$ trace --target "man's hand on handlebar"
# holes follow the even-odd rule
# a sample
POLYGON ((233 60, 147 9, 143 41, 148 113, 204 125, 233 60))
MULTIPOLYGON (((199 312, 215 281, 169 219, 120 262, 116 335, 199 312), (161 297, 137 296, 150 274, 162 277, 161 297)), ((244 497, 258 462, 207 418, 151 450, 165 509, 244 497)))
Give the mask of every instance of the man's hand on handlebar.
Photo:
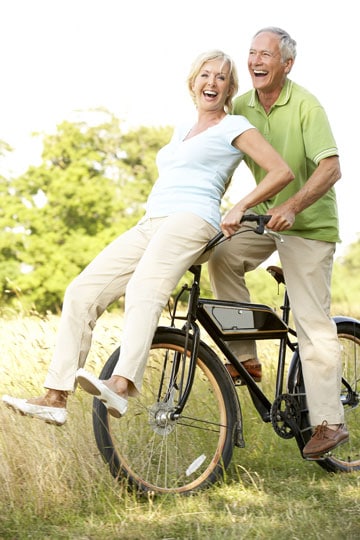
POLYGON ((286 202, 276 207, 269 209, 268 214, 272 217, 267 226, 271 230, 275 232, 279 232, 290 229, 294 223, 295 219, 295 212, 287 201, 286 202))

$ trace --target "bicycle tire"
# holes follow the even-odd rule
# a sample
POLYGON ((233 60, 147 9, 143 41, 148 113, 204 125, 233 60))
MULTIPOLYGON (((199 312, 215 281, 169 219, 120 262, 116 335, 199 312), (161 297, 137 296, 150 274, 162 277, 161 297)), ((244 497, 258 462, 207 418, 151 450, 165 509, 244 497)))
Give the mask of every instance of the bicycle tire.
MULTIPOLYGON (((360 323, 355 319, 344 318, 336 321, 337 332, 341 347, 342 381, 340 398, 344 406, 345 422, 350 435, 349 443, 339 446, 331 451, 324 459, 316 460, 317 464, 328 472, 351 472, 360 470, 360 408, 359 404, 360 396, 360 323)), ((300 452, 311 437, 311 428, 307 411, 303 379, 299 353, 295 352, 292 361, 292 365, 289 370, 289 392, 298 394, 301 405, 301 414, 300 427, 303 441, 297 440, 300 452)))
MULTIPOLYGON (((158 422, 157 417, 165 416, 177 401, 177 391, 172 391, 171 400, 157 395, 161 384, 162 368, 166 365, 165 382, 167 381, 172 361, 163 362, 165 354, 171 355, 184 351, 186 335, 180 330, 171 328, 158 328, 154 337, 145 370, 141 395, 129 399, 128 412, 119 420, 108 415, 105 406, 95 398, 93 404, 93 428, 97 445, 105 462, 109 465, 111 474, 120 481, 125 480, 128 486, 140 493, 176 493, 185 494, 202 489, 222 479, 225 471, 231 460, 237 432, 241 421, 240 406, 234 386, 218 356, 204 342, 200 342, 193 386, 180 419, 158 422)), ((108 379, 112 373, 119 356, 119 347, 109 358, 101 371, 100 379, 108 379)), ((189 363, 185 361, 186 369, 189 363)))

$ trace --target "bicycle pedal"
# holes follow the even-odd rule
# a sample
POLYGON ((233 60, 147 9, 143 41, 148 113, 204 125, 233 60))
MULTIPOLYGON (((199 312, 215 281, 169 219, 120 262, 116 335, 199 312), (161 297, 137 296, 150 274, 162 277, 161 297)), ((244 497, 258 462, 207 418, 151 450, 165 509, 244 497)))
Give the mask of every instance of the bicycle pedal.
POLYGON ((317 456, 313 456, 305 457, 303 458, 307 461, 323 461, 328 457, 331 455, 328 453, 324 454, 322 454, 317 456))

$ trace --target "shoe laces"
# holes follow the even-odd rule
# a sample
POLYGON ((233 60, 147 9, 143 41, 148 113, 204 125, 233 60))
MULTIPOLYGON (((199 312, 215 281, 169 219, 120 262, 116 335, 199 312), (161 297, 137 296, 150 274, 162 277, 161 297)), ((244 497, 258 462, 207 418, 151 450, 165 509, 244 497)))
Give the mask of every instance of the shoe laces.
POLYGON ((315 429, 313 436, 315 438, 321 440, 329 437, 327 435, 328 427, 328 423, 325 419, 320 426, 319 424, 315 429))

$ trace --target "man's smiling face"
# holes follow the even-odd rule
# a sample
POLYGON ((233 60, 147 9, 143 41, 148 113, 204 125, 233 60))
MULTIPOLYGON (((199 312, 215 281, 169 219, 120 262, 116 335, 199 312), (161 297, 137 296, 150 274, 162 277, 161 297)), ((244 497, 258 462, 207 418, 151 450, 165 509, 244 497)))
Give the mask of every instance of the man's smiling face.
POLYGON ((286 76, 290 70, 293 62, 289 60, 283 62, 281 55, 279 37, 271 32, 262 32, 253 39, 249 52, 248 63, 248 68, 252 79, 253 87, 260 92, 271 93, 283 87, 286 76))

